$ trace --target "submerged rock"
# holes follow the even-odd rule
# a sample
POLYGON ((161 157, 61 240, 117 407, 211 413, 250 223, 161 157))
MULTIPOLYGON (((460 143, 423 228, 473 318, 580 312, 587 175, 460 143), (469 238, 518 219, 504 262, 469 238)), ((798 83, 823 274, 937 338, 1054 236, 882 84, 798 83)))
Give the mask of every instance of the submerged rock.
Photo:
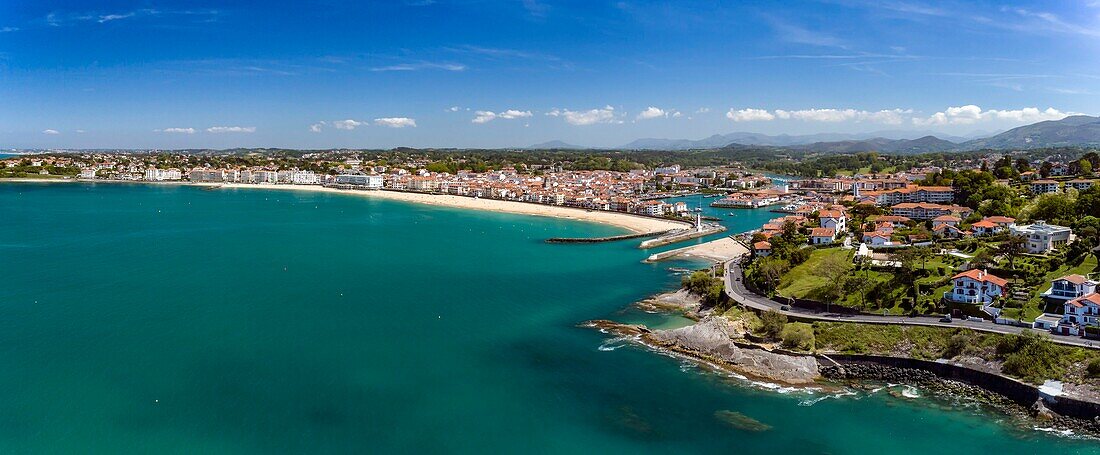
POLYGON ((715 418, 732 427, 742 430, 756 432, 761 432, 771 430, 772 426, 761 422, 739 412, 727 410, 719 410, 714 413, 715 418))

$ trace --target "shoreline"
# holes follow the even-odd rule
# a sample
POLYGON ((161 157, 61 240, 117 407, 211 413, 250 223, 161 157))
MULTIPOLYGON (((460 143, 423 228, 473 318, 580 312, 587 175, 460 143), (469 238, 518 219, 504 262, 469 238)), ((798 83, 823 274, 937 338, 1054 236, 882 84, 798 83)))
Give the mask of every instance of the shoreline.
POLYGON ((344 190, 317 185, 213 183, 125 181, 62 179, 22 179, 0 179, 0 183, 87 183, 165 185, 179 185, 226 189, 258 189, 340 194, 454 208, 547 217, 610 225, 637 234, 645 234, 690 228, 689 223, 618 212, 605 211, 504 200, 475 198, 464 196, 382 190, 344 190))

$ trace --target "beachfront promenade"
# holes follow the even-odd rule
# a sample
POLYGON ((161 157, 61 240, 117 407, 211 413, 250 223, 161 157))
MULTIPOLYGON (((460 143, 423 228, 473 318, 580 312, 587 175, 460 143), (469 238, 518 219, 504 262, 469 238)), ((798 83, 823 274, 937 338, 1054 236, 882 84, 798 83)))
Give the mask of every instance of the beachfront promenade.
POLYGON ((941 322, 937 317, 921 316, 885 316, 866 314, 846 314, 816 311, 792 306, 786 306, 781 303, 750 291, 743 283, 741 262, 748 256, 741 256, 725 262, 725 292, 730 299, 754 310, 763 311, 773 310, 797 320, 879 324, 926 326, 950 328, 965 328, 992 333, 1011 334, 1020 334, 1028 331, 1045 334, 1056 343, 1096 349, 1100 349, 1100 345, 1095 342, 1075 337, 1049 335, 1049 331, 1016 326, 994 324, 986 321, 981 322, 962 319, 956 319, 951 322, 941 322))

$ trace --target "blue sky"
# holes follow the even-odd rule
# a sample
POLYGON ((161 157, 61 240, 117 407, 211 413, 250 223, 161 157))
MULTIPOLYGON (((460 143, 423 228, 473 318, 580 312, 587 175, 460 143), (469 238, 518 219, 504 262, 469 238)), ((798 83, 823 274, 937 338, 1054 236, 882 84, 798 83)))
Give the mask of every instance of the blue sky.
POLYGON ((1100 0, 1065 2, 948 2, 836 0, 779 2, 542 0, 272 1, 245 2, 77 1, 3 2, 0 6, 0 148, 99 147, 154 148, 265 146, 318 148, 420 146, 495 147, 522 146, 554 139, 583 145, 616 146, 641 137, 696 138, 737 131, 791 134, 921 129, 955 135, 998 130, 1073 113, 1100 114, 1100 0))

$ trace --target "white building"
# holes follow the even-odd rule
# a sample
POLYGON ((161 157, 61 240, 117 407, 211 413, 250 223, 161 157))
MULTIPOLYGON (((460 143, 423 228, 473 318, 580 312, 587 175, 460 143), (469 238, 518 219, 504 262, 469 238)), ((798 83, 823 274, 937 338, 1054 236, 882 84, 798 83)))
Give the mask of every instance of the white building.
POLYGON ((836 210, 824 210, 819 212, 819 226, 825 228, 832 228, 837 233, 845 232, 846 228, 846 217, 843 211, 836 210))
POLYGON ((1058 181, 1048 180, 1039 180, 1030 183, 1030 190, 1032 194, 1036 195, 1050 193, 1056 193, 1060 191, 1060 187, 1058 181))
POLYGON ((1063 246, 1073 240, 1072 230, 1067 227, 1046 224, 1044 221, 1039 221, 1034 224, 1026 225, 1012 225, 1009 227, 1011 234, 1024 237, 1027 251, 1033 254, 1045 254, 1053 251, 1063 246))
POLYGON ((1083 275, 1073 274, 1058 278, 1052 281, 1051 287, 1046 291, 1041 296, 1053 299, 1068 300, 1079 298, 1096 291, 1097 282, 1089 279, 1083 275))
POLYGON ((84 179, 94 179, 96 175, 96 168, 85 168, 80 171, 79 178, 84 179))
POLYGON ((295 171, 291 173, 290 178, 291 183, 295 184, 312 185, 319 184, 320 182, 317 175, 311 171, 295 171))
POLYGON ((336 176, 336 183, 339 184, 352 185, 362 187, 366 189, 381 189, 383 184, 383 179, 381 175, 342 174, 336 176))
POLYGON ((982 270, 972 269, 955 275, 952 279, 952 290, 945 292, 944 297, 951 302, 979 304, 985 305, 991 303, 999 297, 1006 294, 1007 286, 1007 280, 992 275, 982 270))
POLYGON ((1075 299, 1067 301, 1064 305, 1064 313, 1060 322, 1053 330, 1055 333, 1059 333, 1065 335, 1083 335, 1083 326, 1095 326, 1100 325, 1097 318, 1100 317, 1100 294, 1092 293, 1085 296, 1075 299))
POLYGON ((144 179, 148 181, 164 181, 181 180, 182 174, 179 169, 164 169, 150 168, 145 170, 144 179))

